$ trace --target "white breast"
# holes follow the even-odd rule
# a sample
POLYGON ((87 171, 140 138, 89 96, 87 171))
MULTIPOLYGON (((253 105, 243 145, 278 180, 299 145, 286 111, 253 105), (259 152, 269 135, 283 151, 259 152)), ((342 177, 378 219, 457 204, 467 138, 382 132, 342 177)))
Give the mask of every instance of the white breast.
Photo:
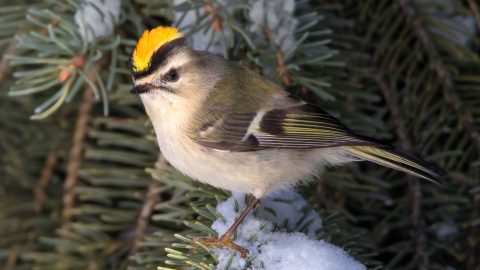
POLYGON ((257 184, 252 184, 255 180, 254 176, 256 173, 254 168, 250 170, 251 174, 241 172, 245 169, 239 167, 245 167, 247 160, 255 157, 241 157, 237 154, 219 151, 205 148, 193 141, 186 133, 189 112, 187 108, 192 109, 194 108, 184 107, 181 110, 175 107, 183 105, 177 103, 172 99, 168 100, 164 97, 154 96, 146 96, 142 95, 142 100, 154 127, 160 150, 169 163, 181 172, 194 179, 217 187, 229 190, 246 193, 252 193, 254 189, 263 188, 257 180, 257 184))
POLYGON ((212 149, 208 149, 194 142, 189 138, 183 136, 182 133, 166 125, 156 125, 155 129, 159 146, 162 153, 167 160, 177 169, 181 172, 194 179, 217 187, 233 191, 245 193, 252 193, 256 190, 264 189, 264 186, 258 180, 258 169, 252 167, 247 174, 244 168, 247 164, 256 164, 247 160, 252 160, 253 156, 248 157, 241 153, 224 152, 212 149))

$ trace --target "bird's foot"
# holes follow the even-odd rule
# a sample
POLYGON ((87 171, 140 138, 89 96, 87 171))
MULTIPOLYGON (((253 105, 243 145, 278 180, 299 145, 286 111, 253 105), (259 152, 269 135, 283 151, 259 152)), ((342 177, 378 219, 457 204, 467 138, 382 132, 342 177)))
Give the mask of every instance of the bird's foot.
POLYGON ((239 252, 242 258, 246 258, 247 254, 248 254, 248 250, 240 246, 233 243, 231 235, 230 235, 226 233, 219 238, 218 239, 213 237, 201 238, 199 238, 192 240, 196 243, 209 247, 215 248, 226 247, 232 250, 235 250, 239 252))

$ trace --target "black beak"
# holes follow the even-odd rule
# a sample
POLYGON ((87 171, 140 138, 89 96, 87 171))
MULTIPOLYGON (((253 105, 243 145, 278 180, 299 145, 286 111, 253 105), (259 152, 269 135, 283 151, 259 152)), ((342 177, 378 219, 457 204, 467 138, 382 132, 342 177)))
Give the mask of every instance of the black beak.
POLYGON ((139 85, 135 86, 132 90, 131 88, 130 93, 139 95, 140 94, 147 92, 150 90, 148 86, 144 85, 139 85))

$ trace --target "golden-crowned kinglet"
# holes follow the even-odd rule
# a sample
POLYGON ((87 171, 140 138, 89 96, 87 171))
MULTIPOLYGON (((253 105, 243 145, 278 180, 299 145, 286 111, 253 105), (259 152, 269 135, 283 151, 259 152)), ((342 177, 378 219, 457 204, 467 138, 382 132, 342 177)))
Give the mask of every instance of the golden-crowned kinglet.
POLYGON ((338 165, 357 160, 367 160, 433 181, 439 180, 444 172, 421 159, 354 132, 325 111, 293 96, 274 83, 256 73, 216 55, 193 50, 186 45, 185 38, 175 27, 158 27, 150 31, 145 31, 135 47, 131 60, 134 87, 131 92, 139 95, 152 122, 162 154, 175 168, 194 179, 227 190, 252 194, 255 198, 249 205, 228 232, 218 239, 201 239, 203 243, 214 247, 222 245, 239 250, 244 257, 247 251, 231 242, 232 235, 242 220, 263 196, 275 191, 293 186, 319 173, 325 166, 338 165))

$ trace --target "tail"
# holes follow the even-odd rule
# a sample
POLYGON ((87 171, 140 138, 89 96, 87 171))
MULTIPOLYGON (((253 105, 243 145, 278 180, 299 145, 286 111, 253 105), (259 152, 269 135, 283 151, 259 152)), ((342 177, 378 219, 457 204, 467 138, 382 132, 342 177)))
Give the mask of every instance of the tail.
POLYGON ((437 183, 441 182, 445 176, 445 172, 431 163, 409 154, 395 149, 392 147, 380 145, 378 146, 342 146, 342 149, 357 157, 391 168, 405 172, 428 180, 437 183))

